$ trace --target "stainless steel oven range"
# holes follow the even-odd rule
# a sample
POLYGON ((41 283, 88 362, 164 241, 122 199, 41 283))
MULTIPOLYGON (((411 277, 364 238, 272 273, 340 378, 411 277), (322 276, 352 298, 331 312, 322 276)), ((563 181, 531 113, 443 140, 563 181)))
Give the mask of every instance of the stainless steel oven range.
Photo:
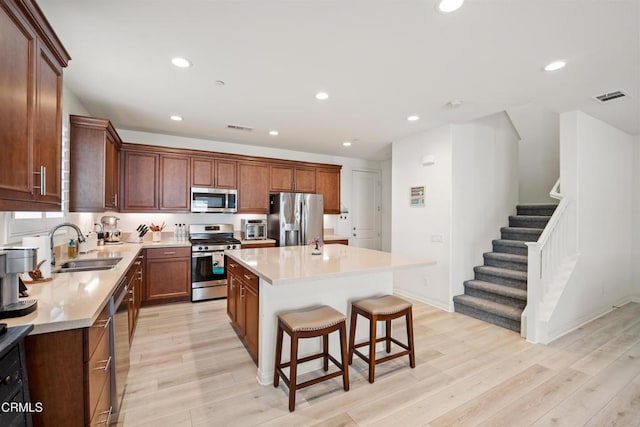
POLYGON ((227 296, 227 276, 225 268, 224 255, 225 249, 240 249, 240 240, 233 238, 233 224, 191 224, 188 229, 192 246, 191 271, 192 284, 191 295, 191 301, 200 301, 218 298, 223 298, 227 296))

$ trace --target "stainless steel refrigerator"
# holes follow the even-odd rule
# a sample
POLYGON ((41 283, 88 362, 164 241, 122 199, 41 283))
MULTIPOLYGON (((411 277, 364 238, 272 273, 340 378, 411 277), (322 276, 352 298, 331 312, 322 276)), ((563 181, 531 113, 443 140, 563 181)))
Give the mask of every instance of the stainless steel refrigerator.
POLYGON ((323 239, 323 195, 317 194, 291 193, 280 193, 270 195, 270 212, 268 216, 268 237, 276 240, 276 246, 284 246, 305 245, 308 241, 317 237, 323 239))

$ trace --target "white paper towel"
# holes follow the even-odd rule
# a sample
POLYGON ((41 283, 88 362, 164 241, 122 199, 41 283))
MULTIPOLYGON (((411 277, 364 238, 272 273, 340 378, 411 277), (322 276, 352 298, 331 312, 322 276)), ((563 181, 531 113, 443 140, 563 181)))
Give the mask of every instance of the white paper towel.
POLYGON ((51 269, 50 238, 48 234, 43 236, 23 237, 22 241, 22 245, 26 247, 34 247, 38 248, 37 255, 37 262, 39 263, 44 260, 46 260, 40 268, 43 278, 47 278, 51 277, 51 269))

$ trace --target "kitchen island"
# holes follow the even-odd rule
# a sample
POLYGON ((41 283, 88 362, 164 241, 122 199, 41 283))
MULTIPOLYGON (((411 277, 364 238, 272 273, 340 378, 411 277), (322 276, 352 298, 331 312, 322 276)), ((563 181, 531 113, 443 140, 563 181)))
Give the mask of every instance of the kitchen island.
MULTIPOLYGON (((313 255, 311 246, 301 246, 232 250, 225 251, 228 264, 238 264, 259 278, 257 313, 245 313, 246 316, 257 315, 257 380, 261 385, 272 384, 273 379, 277 318, 277 312, 317 305, 329 305, 349 316, 350 301, 371 296, 393 293, 393 276, 395 270, 432 265, 432 261, 350 246, 337 244, 323 246, 321 255, 313 255)), ((307 354, 320 348, 320 340, 303 340, 300 344, 300 355, 307 354)), ((339 346, 337 334, 332 335, 329 349, 337 358, 339 346)), ((360 337, 365 337, 369 327, 361 322, 356 333, 360 337)), ((319 367, 319 361, 317 366, 312 363, 301 366, 300 373, 319 367)), ((283 348, 284 359, 289 352, 288 341, 284 341, 283 348)), ((230 297, 229 304, 235 301, 230 297)))

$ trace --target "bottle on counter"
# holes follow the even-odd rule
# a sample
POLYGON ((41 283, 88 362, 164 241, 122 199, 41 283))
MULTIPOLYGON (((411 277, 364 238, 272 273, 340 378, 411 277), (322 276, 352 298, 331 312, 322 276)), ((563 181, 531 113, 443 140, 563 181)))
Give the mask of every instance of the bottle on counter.
POLYGON ((76 241, 72 239, 69 241, 68 248, 68 257, 71 258, 75 258, 77 253, 77 247, 75 242, 76 241))

